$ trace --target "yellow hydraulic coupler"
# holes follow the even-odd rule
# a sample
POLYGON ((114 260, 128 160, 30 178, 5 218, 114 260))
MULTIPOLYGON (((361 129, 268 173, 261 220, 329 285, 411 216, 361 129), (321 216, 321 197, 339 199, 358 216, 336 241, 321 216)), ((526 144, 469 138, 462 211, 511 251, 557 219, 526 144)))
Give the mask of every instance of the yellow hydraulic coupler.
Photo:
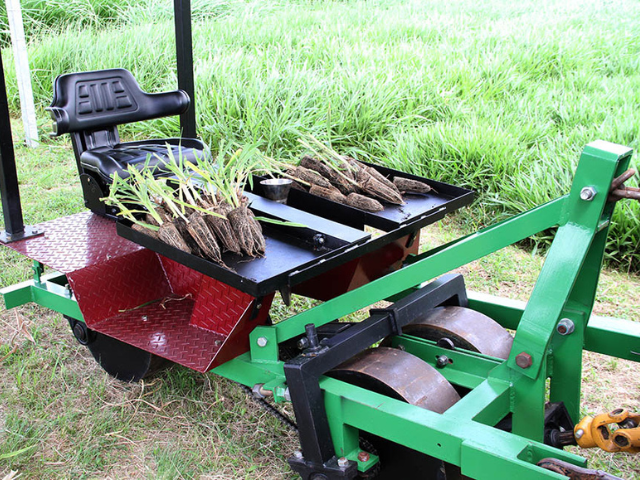
POLYGON ((608 413, 600 414, 594 417, 587 416, 580 421, 574 428, 574 435, 579 447, 586 448, 598 447, 608 452, 615 452, 640 453, 640 414, 630 413, 625 409, 620 408, 608 413), (619 428, 612 430, 608 427, 615 424, 619 428))

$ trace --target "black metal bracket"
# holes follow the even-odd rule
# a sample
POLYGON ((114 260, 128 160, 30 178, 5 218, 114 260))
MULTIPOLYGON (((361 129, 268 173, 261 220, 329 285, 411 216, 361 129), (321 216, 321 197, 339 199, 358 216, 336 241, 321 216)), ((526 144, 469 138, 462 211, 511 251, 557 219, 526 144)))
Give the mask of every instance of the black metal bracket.
POLYGON ((0 243, 6 244, 25 239, 37 236, 44 234, 44 230, 43 228, 26 225, 27 226, 23 226, 23 231, 19 233, 12 234, 7 231, 0 231, 0 243))
POLYGON ((468 303, 463 277, 457 274, 448 274, 424 287, 409 294, 386 309, 371 309, 369 318, 321 341, 322 349, 310 355, 304 353, 285 363, 284 370, 298 426, 302 457, 293 457, 288 460, 292 469, 302 476, 303 480, 345 478, 354 478, 358 471, 351 469, 352 461, 346 467, 338 467, 319 381, 320 377, 345 361, 386 337, 402 331, 402 327, 420 319, 429 310, 442 305, 462 305, 468 303))

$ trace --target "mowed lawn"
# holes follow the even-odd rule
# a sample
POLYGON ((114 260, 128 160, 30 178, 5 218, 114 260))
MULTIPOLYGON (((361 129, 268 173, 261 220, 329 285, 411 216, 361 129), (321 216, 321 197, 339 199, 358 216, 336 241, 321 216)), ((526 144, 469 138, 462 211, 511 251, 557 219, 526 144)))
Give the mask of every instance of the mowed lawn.
MULTIPOLYGON (((480 200, 452 220, 428 229, 425 249, 567 192, 581 148, 592 140, 602 139, 638 148, 640 143, 640 12, 637 1, 388 1, 194 1, 194 43, 199 133, 214 151, 221 141, 256 145, 270 155, 292 161, 302 151, 297 138, 309 132, 341 152, 477 190, 480 200)), ((106 376, 84 348, 75 343, 63 318, 35 306, 0 313, 0 478, 15 470, 24 478, 269 478, 293 478, 285 460, 297 446, 296 437, 251 403, 235 385, 217 378, 177 367, 140 385, 123 384, 106 376), (35 342, 16 328, 22 320, 35 342)), ((41 27, 33 30, 29 50, 37 103, 44 108, 51 100, 51 81, 59 73, 113 67, 129 68, 149 92, 176 88, 171 1, 120 2, 120 7, 92 17, 84 10, 63 7, 101 3, 70 0, 57 12, 37 19, 41 27)), ((43 133, 43 146, 35 151, 17 148, 26 220, 33 223, 84 210, 69 141, 47 140, 43 133)), ((597 312, 637 320, 640 282, 634 274, 640 264, 640 207, 629 200, 617 208, 608 257, 610 267, 599 293, 597 312)), ((604 411, 619 406, 640 409, 640 371, 635 363, 585 355, 585 413, 604 411)), ((514 248, 464 268, 472 289, 526 299, 543 258, 514 248)), ((640 477, 637 457, 597 454, 591 465, 629 479, 640 477)), ((29 278, 30 263, 0 248, 0 287, 29 278)), ((140 138, 177 133, 176 118, 125 128, 124 136, 140 138)), ((12 108, 19 115, 10 50, 2 51, 12 108)), ((45 133, 50 120, 40 111, 39 120, 45 133)), ((299 299, 293 309, 304 309, 309 303, 299 299)), ((283 319, 294 310, 277 309, 283 319)))

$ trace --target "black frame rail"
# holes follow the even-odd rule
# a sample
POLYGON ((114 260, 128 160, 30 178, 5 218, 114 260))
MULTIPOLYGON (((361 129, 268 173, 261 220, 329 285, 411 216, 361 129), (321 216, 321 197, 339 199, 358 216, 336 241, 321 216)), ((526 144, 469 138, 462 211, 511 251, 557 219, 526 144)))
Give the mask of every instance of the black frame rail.
POLYGON ((308 345, 312 345, 301 354, 284 364, 284 371, 298 426, 300 443, 303 454, 302 458, 292 457, 288 461, 292 469, 302 476, 303 480, 313 479, 315 474, 322 474, 328 479, 354 478, 357 474, 355 462, 350 461, 347 467, 338 466, 330 431, 321 388, 319 382, 321 376, 389 335, 401 335, 403 327, 419 319, 429 310, 443 305, 468 307, 468 301, 463 277, 458 274, 449 274, 406 296, 386 309, 371 309, 369 318, 363 322, 355 324, 332 337, 317 342, 317 333, 313 324, 306 325, 308 345))

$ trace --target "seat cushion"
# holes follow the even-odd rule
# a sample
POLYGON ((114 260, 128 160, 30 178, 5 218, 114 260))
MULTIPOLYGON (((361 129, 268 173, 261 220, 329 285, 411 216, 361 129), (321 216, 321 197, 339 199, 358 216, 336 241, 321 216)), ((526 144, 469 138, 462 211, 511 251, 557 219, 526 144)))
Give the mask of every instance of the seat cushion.
POLYGON ((185 160, 193 162, 198 158, 211 157, 210 153, 207 147, 200 141, 196 139, 180 138, 170 138, 135 142, 121 143, 111 147, 107 146, 100 147, 83 152, 80 157, 80 161, 82 168, 98 174, 107 184, 111 184, 113 174, 117 173, 120 178, 127 178, 129 175, 127 171, 128 166, 132 165, 139 169, 147 167, 154 170, 154 175, 158 177, 169 173, 164 170, 165 163, 170 159, 169 150, 176 160, 181 157, 185 160))

